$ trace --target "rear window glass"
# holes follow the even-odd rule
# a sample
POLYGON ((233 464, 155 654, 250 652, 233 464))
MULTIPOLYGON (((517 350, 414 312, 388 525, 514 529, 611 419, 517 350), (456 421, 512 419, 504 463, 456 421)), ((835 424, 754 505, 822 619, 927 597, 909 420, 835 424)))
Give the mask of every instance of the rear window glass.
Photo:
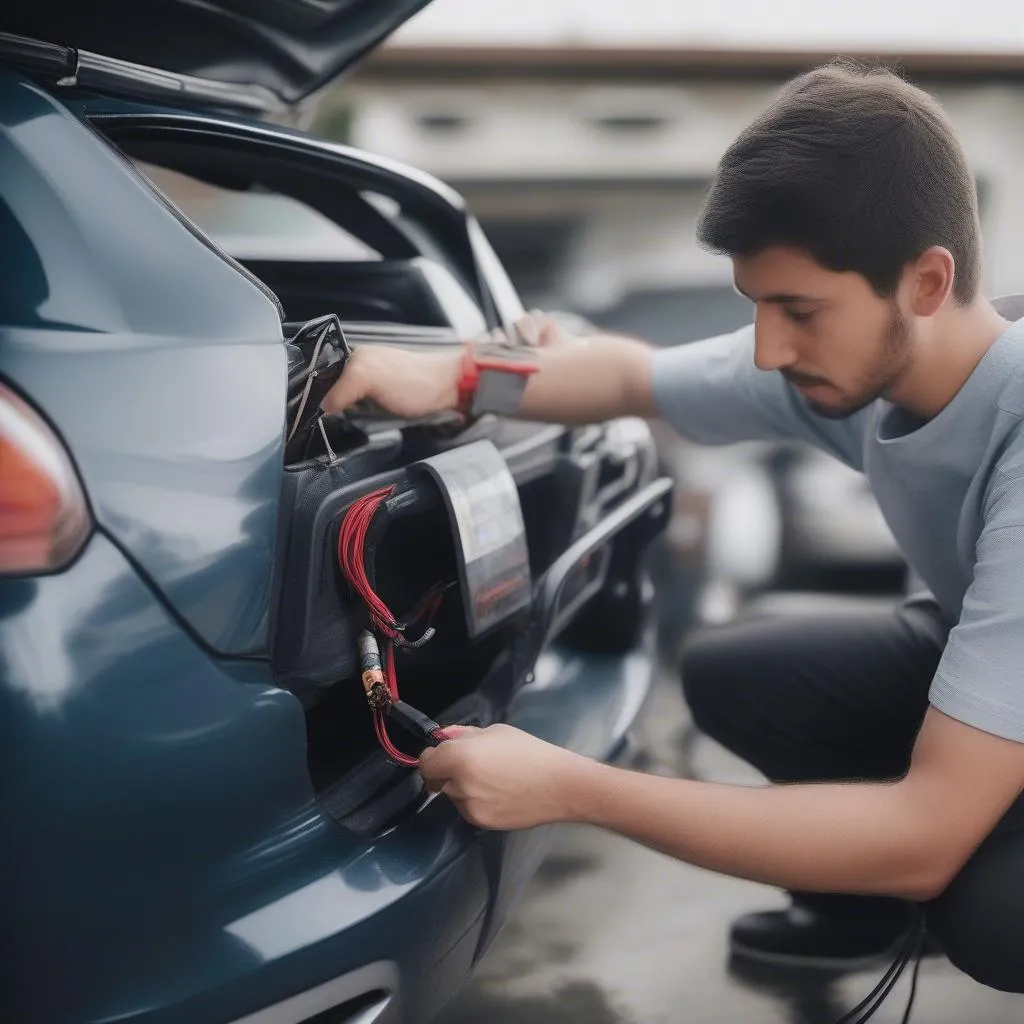
POLYGON ((230 255, 239 259, 325 260, 369 261, 381 259, 380 254, 316 210, 291 197, 265 191, 237 191, 219 188, 178 172, 139 161, 137 166, 188 218, 230 255))

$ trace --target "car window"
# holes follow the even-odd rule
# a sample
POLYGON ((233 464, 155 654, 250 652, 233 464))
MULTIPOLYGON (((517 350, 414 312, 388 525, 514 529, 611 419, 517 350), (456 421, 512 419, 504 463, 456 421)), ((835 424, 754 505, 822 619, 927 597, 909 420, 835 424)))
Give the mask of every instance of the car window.
POLYGON ((238 259, 324 260, 369 261, 381 259, 380 254, 316 210, 291 197, 266 191, 239 191, 219 188, 184 174, 140 161, 137 166, 182 212, 227 253, 238 259))

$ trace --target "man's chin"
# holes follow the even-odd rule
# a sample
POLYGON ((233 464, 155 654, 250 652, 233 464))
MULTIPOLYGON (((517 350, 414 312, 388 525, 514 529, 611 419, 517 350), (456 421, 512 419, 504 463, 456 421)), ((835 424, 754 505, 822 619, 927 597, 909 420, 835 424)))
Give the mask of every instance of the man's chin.
POLYGON ((866 399, 832 403, 824 403, 811 398, 805 397, 804 401, 812 413, 821 418, 832 420, 842 420, 850 417, 861 411, 874 400, 873 396, 866 399))

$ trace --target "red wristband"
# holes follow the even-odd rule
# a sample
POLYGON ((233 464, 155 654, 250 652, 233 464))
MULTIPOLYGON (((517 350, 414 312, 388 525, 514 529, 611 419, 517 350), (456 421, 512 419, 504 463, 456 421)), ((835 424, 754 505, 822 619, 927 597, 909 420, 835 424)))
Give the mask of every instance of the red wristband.
POLYGON ((460 364, 460 374, 457 384, 458 411, 468 415, 479 383, 480 372, 477 365, 473 344, 470 342, 465 345, 460 364))
MULTIPOLYGON (((472 415, 482 410, 474 410, 473 406, 483 374, 490 372, 514 375, 523 379, 539 370, 537 364, 509 359, 485 358, 477 359, 473 343, 466 343, 460 367, 460 376, 457 383, 458 409, 466 415, 472 415)), ((502 409, 503 414, 509 411, 502 409)))

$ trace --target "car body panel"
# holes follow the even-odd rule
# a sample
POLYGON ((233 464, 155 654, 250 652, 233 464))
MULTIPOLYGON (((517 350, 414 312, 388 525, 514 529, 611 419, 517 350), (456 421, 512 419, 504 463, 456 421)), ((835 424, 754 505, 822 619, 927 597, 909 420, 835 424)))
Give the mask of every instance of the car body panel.
MULTIPOLYGON (((257 4, 228 0, 163 0, 159 3, 126 4, 111 0, 96 0, 86 5, 40 3, 29 0, 6 0, 2 26, 3 30, 72 49, 89 51, 120 61, 215 83, 249 87, 251 96, 258 95, 253 87, 285 103, 292 104, 345 72, 430 0, 262 0, 257 4)), ((153 75, 138 74, 138 90, 143 90, 153 75)))
POLYGON ((119 100, 72 95, 61 96, 68 108, 118 138, 163 138, 178 136, 229 150, 233 147, 260 148, 280 160, 299 161, 325 175, 336 175, 367 189, 390 195, 398 191, 429 230, 444 240, 468 289, 481 304, 491 327, 512 322, 525 311, 512 283, 475 218, 467 210, 462 196, 442 181, 429 174, 395 160, 308 135, 298 130, 240 119, 180 111, 119 100))
MULTIPOLYGON (((444 999, 478 959, 543 855, 548 829, 508 836, 471 829, 444 798, 426 798, 388 833, 359 839, 320 814, 308 780, 301 706, 294 696, 273 686, 266 663, 215 659, 188 637, 107 537, 98 531, 71 569, 51 577, 0 581, 0 724, 7 776, 3 814, 5 877, 20 880, 5 893, 6 966, 15 983, 14 1020, 82 1024, 115 1020, 175 1024, 230 1020, 378 961, 395 964, 387 1020, 417 1020, 430 1002, 444 999)), ((608 757, 621 743, 649 686, 653 661, 646 652, 591 657, 554 648, 541 657, 533 682, 516 695, 508 721, 589 756, 608 757)))
POLYGON ((0 372, 41 407, 71 448, 98 521, 124 547, 207 645, 225 653, 258 653, 266 649, 283 439, 281 412, 286 391, 286 360, 279 314, 269 297, 188 230, 111 148, 35 86, 0 70, 0 138, 4 199, 14 218, 16 280, 0 294, 0 372))

